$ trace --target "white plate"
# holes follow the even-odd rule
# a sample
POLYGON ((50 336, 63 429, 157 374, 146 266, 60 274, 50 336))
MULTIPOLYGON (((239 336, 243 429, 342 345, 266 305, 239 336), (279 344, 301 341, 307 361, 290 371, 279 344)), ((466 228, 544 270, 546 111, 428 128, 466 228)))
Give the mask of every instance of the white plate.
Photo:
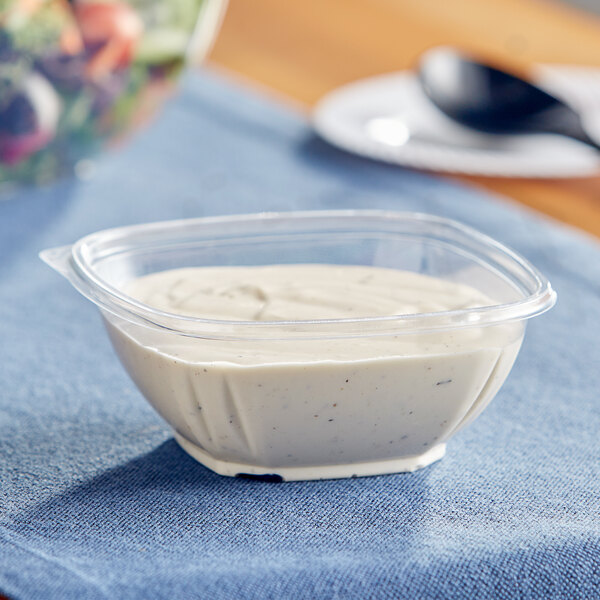
MULTIPOLYGON (((315 130, 330 143, 353 153, 388 162, 421 169, 492 176, 519 177, 579 177, 600 173, 600 153, 582 143, 557 135, 487 135, 462 127, 444 116, 426 99, 413 73, 405 71, 362 80, 334 90, 320 101, 312 114, 315 130)), ((600 119, 600 70, 580 67, 551 66, 539 66, 538 77, 541 83, 554 94, 567 100, 585 112, 590 123, 600 119)))

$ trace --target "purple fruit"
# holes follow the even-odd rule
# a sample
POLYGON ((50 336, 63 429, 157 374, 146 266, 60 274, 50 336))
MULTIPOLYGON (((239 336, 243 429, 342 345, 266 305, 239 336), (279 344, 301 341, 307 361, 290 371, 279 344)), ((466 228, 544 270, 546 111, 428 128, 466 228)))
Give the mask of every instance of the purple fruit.
POLYGON ((37 119, 34 106, 24 93, 17 93, 8 103, 5 109, 0 112, 0 132, 12 135, 21 135, 35 132, 37 128, 37 119))
POLYGON ((49 143, 55 134, 61 110, 61 102, 58 95, 48 80, 38 73, 30 73, 24 78, 19 87, 7 101, 4 108, 0 112, 0 160, 6 164, 14 165, 20 162, 49 143))
POLYGON ((39 57, 36 61, 36 68, 51 82, 59 88, 71 93, 78 92, 84 86, 84 73, 86 62, 86 56, 82 54, 71 55, 59 53, 54 53, 46 56, 39 57))

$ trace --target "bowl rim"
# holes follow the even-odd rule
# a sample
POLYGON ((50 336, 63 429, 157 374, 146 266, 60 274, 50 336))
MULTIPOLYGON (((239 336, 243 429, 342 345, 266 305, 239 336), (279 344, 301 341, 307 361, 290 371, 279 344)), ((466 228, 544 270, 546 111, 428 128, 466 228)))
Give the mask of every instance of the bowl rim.
MULTIPOLYGON (((362 337, 435 331, 471 327, 479 327, 524 320, 540 314, 550 309, 556 301, 556 294, 545 276, 526 259, 512 249, 471 227, 453 219, 424 213, 366 209, 324 210, 277 212, 263 212, 182 219, 124 226, 102 230, 85 236, 70 246, 47 250, 39 254, 43 259, 66 276, 76 289, 103 310, 132 322, 193 337, 228 339, 250 339, 304 337, 362 337), (101 242, 107 244, 138 235, 175 231, 185 228, 227 228, 236 224, 253 225, 256 229, 262 224, 314 222, 316 221, 337 223, 353 221, 360 222, 413 223, 443 227, 501 256, 509 267, 527 278, 533 289, 522 299, 502 304, 440 312, 332 319, 269 321, 245 321, 210 319, 167 312, 153 307, 134 299, 109 284, 97 274, 89 260, 93 248, 101 242), (56 267, 57 254, 62 254, 62 268, 56 267)), ((214 239, 229 239, 226 235, 214 239)), ((485 264, 491 269, 491 262, 485 264)))

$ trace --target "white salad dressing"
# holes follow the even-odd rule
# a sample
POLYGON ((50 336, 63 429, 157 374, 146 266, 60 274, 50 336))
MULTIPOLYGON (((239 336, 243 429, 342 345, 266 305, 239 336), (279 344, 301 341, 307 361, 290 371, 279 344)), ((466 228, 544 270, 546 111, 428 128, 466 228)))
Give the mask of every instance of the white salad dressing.
MULTIPOLYGON (((519 349, 525 329, 522 323, 392 335, 369 335, 368 322, 361 337, 306 339, 206 339, 148 328, 106 314, 110 337, 130 375, 160 414, 174 426, 179 443, 202 463, 222 474, 276 474, 287 480, 350 476, 415 470, 444 456, 445 440, 477 415, 494 396, 510 370, 519 349)), ((129 282, 123 290, 137 300, 165 312, 208 319, 236 321, 283 321, 360 318, 450 311, 498 304, 472 287, 424 275, 376 267, 311 264, 250 267, 211 267, 178 269, 151 274, 129 282)))

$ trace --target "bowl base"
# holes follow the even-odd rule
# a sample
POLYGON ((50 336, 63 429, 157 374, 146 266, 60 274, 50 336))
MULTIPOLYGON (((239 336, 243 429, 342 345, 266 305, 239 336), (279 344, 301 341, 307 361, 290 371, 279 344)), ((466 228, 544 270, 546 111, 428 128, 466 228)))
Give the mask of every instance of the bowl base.
POLYGON ((256 479, 275 482, 326 479, 349 478, 406 472, 412 472, 427 466, 439 460, 445 455, 446 444, 438 444, 421 455, 375 461, 333 465, 266 467, 216 459, 182 436, 175 432, 174 437, 183 450, 199 462, 216 473, 226 476, 256 479))

